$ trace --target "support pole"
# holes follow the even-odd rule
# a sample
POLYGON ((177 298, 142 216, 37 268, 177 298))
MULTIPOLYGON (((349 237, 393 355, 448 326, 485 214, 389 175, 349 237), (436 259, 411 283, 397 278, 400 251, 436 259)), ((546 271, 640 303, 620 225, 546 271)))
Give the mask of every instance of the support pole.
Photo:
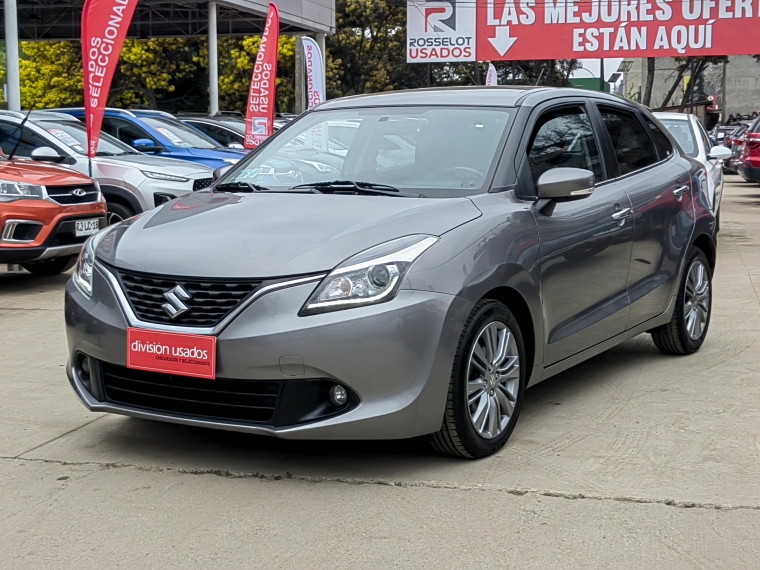
POLYGON ((302 114, 306 109, 306 79, 305 56, 303 46, 300 35, 296 35, 295 52, 295 114, 302 114))
POLYGON ((8 109, 17 111, 21 110, 20 85, 19 58, 17 11, 17 4, 16 0, 4 0, 5 32, 5 36, 7 67, 6 77, 7 85, 5 95, 8 105, 8 109))
POLYGON ((323 77, 327 78, 326 69, 327 57, 325 41, 326 39, 326 33, 316 33, 315 36, 315 40, 322 54, 323 64, 323 77))
POLYGON ((599 89, 600 87, 600 92, 605 92, 605 77, 604 62, 604 58, 600 59, 600 82, 599 89))
POLYGON ((726 125, 728 120, 727 107, 727 66, 728 62, 724 61, 722 65, 721 95, 721 122, 726 125))
POLYGON ((210 1, 208 5, 208 54, 209 62, 209 111, 211 115, 219 113, 219 91, 218 68, 218 48, 217 25, 217 5, 215 1, 210 1))
POLYGON ((693 97, 695 86, 694 79, 695 81, 695 59, 696 58, 692 57, 690 63, 690 76, 688 90, 689 88, 689 113, 693 115, 693 105, 694 97, 693 97))

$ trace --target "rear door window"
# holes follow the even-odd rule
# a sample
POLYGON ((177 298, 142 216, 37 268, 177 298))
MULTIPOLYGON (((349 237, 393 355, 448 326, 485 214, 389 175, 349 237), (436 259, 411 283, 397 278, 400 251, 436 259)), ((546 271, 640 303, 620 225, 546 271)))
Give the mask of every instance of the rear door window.
POLYGON ((601 116, 610 137, 612 145, 619 167, 620 175, 626 175, 656 163, 659 159, 652 139, 634 113, 610 107, 600 107, 601 116))
POLYGON ((145 139, 152 140, 155 144, 155 140, 146 131, 127 121, 122 119, 110 117, 105 117, 103 121, 103 130, 109 134, 126 143, 132 145, 136 139, 145 139))
POLYGON ((659 126, 647 118, 646 122, 650 130, 658 144, 662 159, 672 156, 673 152, 673 147, 671 142, 659 126))

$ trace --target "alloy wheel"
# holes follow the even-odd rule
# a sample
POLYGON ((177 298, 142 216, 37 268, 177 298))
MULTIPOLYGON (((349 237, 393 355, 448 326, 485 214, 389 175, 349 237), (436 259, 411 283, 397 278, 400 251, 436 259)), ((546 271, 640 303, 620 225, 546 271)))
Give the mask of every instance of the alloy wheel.
POLYGON ((684 293, 684 318, 687 332, 692 340, 696 340, 701 337, 707 325, 710 308, 710 284, 707 269, 698 258, 689 268, 684 293))
POLYGON ((467 367, 467 406, 472 424, 480 436, 486 439, 493 439, 505 430, 514 412, 519 392, 520 374, 520 364, 517 343, 510 329, 503 322, 495 321, 485 326, 474 341, 470 354, 467 367))

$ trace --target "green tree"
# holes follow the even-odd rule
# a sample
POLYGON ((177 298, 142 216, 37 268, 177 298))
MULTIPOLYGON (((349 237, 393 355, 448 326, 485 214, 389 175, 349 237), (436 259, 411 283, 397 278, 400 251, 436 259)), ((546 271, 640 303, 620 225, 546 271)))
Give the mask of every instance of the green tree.
POLYGON ((174 99, 185 99, 193 96, 193 89, 198 89, 199 94, 203 93, 202 81, 203 75, 199 59, 199 39, 155 38, 146 40, 127 40, 124 45, 109 96, 109 105, 120 107, 147 107, 152 109, 165 108, 161 103, 176 103, 168 107, 181 108, 174 99))
MULTIPOLYGON (((220 38, 218 51, 225 56, 219 60, 219 93, 221 109, 244 112, 254 64, 260 47, 261 36, 241 38, 220 38)), ((295 104, 295 38, 291 36, 280 36, 279 41, 276 98, 276 108, 281 112, 293 111, 295 104)), ((207 52, 204 52, 201 61, 207 66, 207 52)))
POLYGON ((20 76, 21 100, 23 108, 41 109, 53 107, 83 105, 83 87, 81 49, 79 42, 22 42, 20 46, 22 55, 20 59, 20 76))

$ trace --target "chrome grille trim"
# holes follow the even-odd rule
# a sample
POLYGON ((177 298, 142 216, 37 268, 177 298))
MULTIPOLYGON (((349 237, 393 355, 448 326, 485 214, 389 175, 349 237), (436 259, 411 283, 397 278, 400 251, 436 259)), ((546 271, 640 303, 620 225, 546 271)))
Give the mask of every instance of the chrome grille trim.
POLYGON ((116 275, 100 262, 96 261, 95 267, 109 283, 130 326, 151 330, 189 334, 217 336, 243 311, 257 299, 271 292, 313 282, 318 282, 326 277, 326 273, 279 282, 259 288, 250 296, 242 302, 221 321, 213 327, 194 327, 166 325, 142 321, 133 312, 129 303, 116 275))

